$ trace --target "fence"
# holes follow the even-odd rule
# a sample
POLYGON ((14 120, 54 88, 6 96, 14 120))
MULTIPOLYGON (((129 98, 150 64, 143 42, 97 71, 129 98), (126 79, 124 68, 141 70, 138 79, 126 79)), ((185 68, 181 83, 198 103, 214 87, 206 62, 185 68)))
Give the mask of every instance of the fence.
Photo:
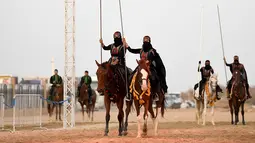
POLYGON ((17 127, 22 127, 26 125, 42 128, 42 113, 43 103, 42 96, 44 92, 42 86, 38 85, 16 85, 13 89, 11 85, 0 85, 0 125, 3 131, 7 128, 6 127, 12 131, 15 131, 17 127))

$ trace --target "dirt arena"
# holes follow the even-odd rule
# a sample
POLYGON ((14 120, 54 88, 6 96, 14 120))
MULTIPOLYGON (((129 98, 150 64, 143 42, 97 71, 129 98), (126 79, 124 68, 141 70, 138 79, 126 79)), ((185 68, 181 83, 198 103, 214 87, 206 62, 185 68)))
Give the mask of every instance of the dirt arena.
MULTIPOLYGON (((179 143, 185 142, 194 143, 240 143, 255 143, 255 113, 254 109, 250 109, 246 110, 246 119, 247 125, 244 126, 240 124, 236 126, 230 124, 230 115, 227 109, 222 109, 216 108, 215 117, 216 125, 212 126, 210 122, 210 115, 207 116, 207 126, 196 125, 195 120, 195 109, 181 109, 175 110, 167 109, 165 117, 160 119, 159 128, 159 135, 156 137, 153 136, 152 123, 150 119, 149 122, 148 137, 136 138, 137 134, 136 117, 134 111, 130 116, 129 128, 128 135, 124 137, 118 137, 118 132, 117 113, 115 109, 111 114, 110 131, 108 137, 104 137, 104 111, 99 111, 94 114, 95 118, 93 123, 87 121, 83 122, 77 122, 76 127, 71 130, 61 130, 62 122, 49 123, 45 122, 42 126, 48 128, 47 130, 33 130, 29 127, 18 128, 15 133, 5 132, 0 132, 0 142, 11 143, 39 143, 43 142, 54 143, 82 143, 86 142, 93 143, 104 143, 108 142, 113 143, 131 143, 135 142, 139 143, 148 142, 157 142, 170 143, 168 142, 179 143)), ((81 114, 79 112, 75 119, 77 120, 81 118, 81 114)))

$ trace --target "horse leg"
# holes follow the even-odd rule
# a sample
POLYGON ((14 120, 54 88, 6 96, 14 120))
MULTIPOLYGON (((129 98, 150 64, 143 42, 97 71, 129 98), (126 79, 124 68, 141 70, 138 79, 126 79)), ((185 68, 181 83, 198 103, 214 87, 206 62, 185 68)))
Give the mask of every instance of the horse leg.
POLYGON ((47 109, 48 107, 49 118, 49 122, 53 121, 51 120, 52 114, 51 108, 51 104, 48 104, 47 109))
POLYGON ((123 135, 127 136, 126 135, 128 134, 127 130, 128 124, 128 117, 132 106, 132 102, 134 101, 130 100, 132 101, 126 101, 126 111, 125 109, 126 117, 124 127, 123 131, 124 129, 123 135))
POLYGON ((198 126, 200 123, 200 101, 196 100, 195 99, 196 105, 196 119, 198 126))
POLYGON ((89 109, 89 105, 87 103, 86 107, 86 111, 88 119, 89 120, 90 120, 89 109))
POLYGON ((241 105, 241 108, 242 120, 243 125, 247 124, 245 123, 244 114, 244 102, 245 104, 244 100, 241 105))
POLYGON ((106 111, 106 116, 105 117, 106 123, 105 132, 104 136, 108 136, 109 131, 109 127, 110 115, 110 104, 111 102, 108 98, 108 96, 105 96, 104 99, 106 111))
POLYGON ((231 124, 233 125, 234 124, 233 115, 233 109, 232 100, 233 99, 229 100, 229 104, 231 116, 231 124))
POLYGON ((55 104, 52 104, 51 112, 53 116, 53 114, 55 106, 55 104))
POLYGON ((58 105, 54 105, 56 106, 56 121, 58 121, 58 105))
POLYGON ((143 115, 144 120, 143 133, 144 136, 148 135, 147 134, 147 129, 148 131, 147 126, 148 114, 148 110, 149 102, 146 102, 144 106, 144 117, 143 115))
POLYGON ((211 115, 212 121, 211 119, 212 125, 215 125, 214 118, 214 104, 211 108, 211 115))
POLYGON ((59 106, 59 121, 62 121, 61 114, 61 109, 62 105, 60 103, 59 106))
POLYGON ((91 111, 92 113, 91 121, 93 122, 94 121, 93 117, 94 115, 95 103, 94 101, 91 111))
POLYGON ((207 112, 206 114, 207 110, 207 96, 204 92, 204 103, 203 116, 203 125, 207 124, 206 123, 206 116, 207 112))
MULTIPOLYGON (((156 137, 158 133, 157 132, 158 123, 157 116, 155 116, 152 105, 152 101, 151 100, 149 106, 148 111, 150 112, 153 123, 154 130, 154 134, 156 137)), ((158 109, 158 108, 157 106, 156 109, 156 113, 158 109)))
POLYGON ((124 113, 123 108, 124 100, 121 99, 117 104, 117 106, 119 111, 118 115, 119 127, 119 136, 122 136, 123 126, 124 113))
POLYGON ((239 109, 238 108, 240 107, 236 104, 239 104, 237 102, 239 101, 236 101, 235 112, 235 125, 237 125, 238 121, 238 117, 239 109))
POLYGON ((141 136, 141 119, 140 112, 139 101, 138 100, 134 100, 135 108, 136 108, 137 118, 137 138, 140 138, 141 136))

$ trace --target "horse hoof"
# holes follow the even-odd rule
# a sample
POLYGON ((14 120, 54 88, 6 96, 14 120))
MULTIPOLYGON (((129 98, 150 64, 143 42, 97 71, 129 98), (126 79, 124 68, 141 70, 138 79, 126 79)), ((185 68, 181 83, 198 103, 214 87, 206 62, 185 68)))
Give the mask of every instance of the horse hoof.
POLYGON ((126 131, 124 131, 123 134, 125 136, 127 136, 128 132, 126 131))
POLYGON ((121 132, 118 136, 122 136, 121 132))
POLYGON ((104 136, 108 136, 109 135, 105 133, 104 136))
POLYGON ((243 121, 243 125, 246 125, 245 121, 244 123, 243 121))
POLYGON ((231 122, 232 125, 234 125, 234 122, 231 122))
POLYGON ((135 138, 141 138, 141 135, 139 135, 135 138))
POLYGON ((143 131, 142 136, 147 136, 147 134, 148 133, 144 132, 143 131))

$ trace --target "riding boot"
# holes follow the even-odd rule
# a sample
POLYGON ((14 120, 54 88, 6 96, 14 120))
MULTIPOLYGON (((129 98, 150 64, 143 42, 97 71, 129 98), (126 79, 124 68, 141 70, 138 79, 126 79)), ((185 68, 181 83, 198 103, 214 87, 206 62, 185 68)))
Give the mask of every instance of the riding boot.
POLYGON ((246 88, 247 95, 247 99, 253 98, 252 97, 250 94, 249 89, 249 85, 247 85, 246 88))
POLYGON ((92 104, 92 92, 90 88, 88 92, 89 98, 89 104, 92 104))
POLYGON ((50 90, 50 96, 53 96, 53 90, 54 92, 53 88, 53 86, 50 90))
POLYGON ((126 99, 124 100, 128 101, 131 101, 131 95, 130 94, 132 93, 128 93, 127 95, 126 93, 126 99))
POLYGON ((228 87, 226 90, 227 99, 230 100, 230 95, 228 87))
POLYGON ((219 100, 221 99, 218 94, 218 91, 216 94, 216 99, 219 100))
POLYGON ((219 97, 218 92, 223 93, 222 89, 218 86, 220 85, 217 85, 216 90, 216 96, 217 100, 218 100, 222 99, 219 97))
POLYGON ((159 101, 159 97, 157 93, 154 95, 154 101, 159 101))

